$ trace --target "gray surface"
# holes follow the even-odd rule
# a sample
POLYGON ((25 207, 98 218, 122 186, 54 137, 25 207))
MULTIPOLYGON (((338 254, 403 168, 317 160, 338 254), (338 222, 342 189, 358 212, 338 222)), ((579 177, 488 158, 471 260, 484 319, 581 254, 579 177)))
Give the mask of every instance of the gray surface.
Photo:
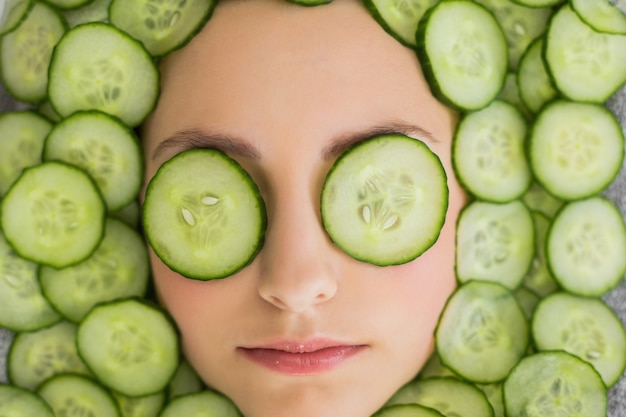
MULTIPOLYGON (((609 392, 609 417, 626 417, 626 378, 623 377, 609 392)), ((605 194, 617 204, 624 215, 626 215, 626 162, 619 176, 607 190, 605 194)), ((623 281, 621 285, 605 297, 606 302, 613 307, 625 324, 626 322, 626 281, 623 281)), ((620 121, 626 134, 626 87, 621 90, 610 100, 608 104, 620 121)), ((0 382, 6 382, 6 354, 13 336, 11 332, 0 328, 0 382)), ((25 108, 24 106, 12 101, 0 85, 0 112, 25 108)))

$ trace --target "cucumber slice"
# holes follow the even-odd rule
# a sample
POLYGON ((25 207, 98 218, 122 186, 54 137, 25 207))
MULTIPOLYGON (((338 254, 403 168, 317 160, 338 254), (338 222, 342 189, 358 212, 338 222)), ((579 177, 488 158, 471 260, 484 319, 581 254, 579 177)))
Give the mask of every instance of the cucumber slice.
POLYGON ((534 8, 542 8, 554 6, 563 3, 567 2, 569 0, 512 0, 512 2, 517 4, 523 6, 534 8))
POLYGON ((196 149, 180 153, 162 165, 147 187, 143 215, 146 236, 156 254, 173 270, 189 278, 204 280, 229 276, 249 264, 262 246, 266 224, 265 206, 256 185, 252 179, 238 163, 220 151, 209 149, 196 149))
POLYGON ((141 207, 138 200, 132 200, 129 204, 114 212, 110 213, 111 217, 121 220, 128 225, 135 229, 139 228, 139 224, 141 215, 141 207))
POLYGON ((1 225, 7 240, 19 255, 29 260, 57 268, 62 268, 81 262, 91 255, 102 239, 104 228, 105 206, 95 184, 86 173, 75 167, 59 162, 47 162, 33 167, 27 168, 6 194, 1 206, 1 225))
POLYGON ((168 316, 161 309, 136 299, 125 299, 97 305, 91 311, 78 326, 76 343, 80 355, 99 381, 112 390, 127 396, 141 396, 153 394, 165 389, 177 369, 179 357, 178 339, 175 327, 168 316))
POLYGON ((428 11, 420 23, 417 33, 417 51, 424 73, 435 96, 447 105, 463 110, 475 110, 485 107, 495 98, 502 88, 507 74, 508 62, 507 44, 501 28, 493 15, 482 6, 468 0, 449 0, 437 4, 428 11))
POLYGON ((606 417, 607 407, 607 397, 605 387, 600 377, 591 365, 570 354, 560 351, 538 353, 524 358, 513 370, 503 385, 506 416, 569 416, 606 417))
POLYGON ((522 285, 542 297, 554 292, 558 289, 558 285, 555 280, 548 266, 547 261, 545 248, 546 244, 546 238, 550 225, 550 220, 544 215, 533 210, 532 214, 535 233, 535 255, 529 270, 523 279, 522 285))
POLYGON ((511 0, 476 0, 478 3, 483 5, 493 13, 502 28, 508 44, 509 60, 509 70, 514 71, 518 66, 519 59, 531 42, 545 31, 549 19, 552 13, 551 8, 530 8, 518 5, 511 0))
POLYGON ((38 278, 38 265, 19 257, 12 249, 0 232, 0 306, 0 326, 15 331, 32 331, 49 326, 61 320, 61 317, 43 295, 38 278))
POLYGON ((451 370, 441 363, 439 356, 435 349, 419 372, 418 377, 420 379, 424 379, 432 377, 457 377, 457 375, 451 370))
POLYGON ((538 350, 562 350, 577 356, 593 365, 602 378, 607 387, 614 385, 622 375, 626 365, 626 333, 622 323, 613 310, 599 299, 582 297, 567 293, 561 292, 552 295, 542 300, 538 306, 532 321, 532 333, 535 345, 538 350))
POLYGON ((158 417, 166 402, 166 397, 165 392, 162 391, 155 394, 139 397, 128 397, 115 392, 112 392, 121 412, 121 417, 158 417))
POLYGON ((328 174, 322 189, 321 202, 322 222, 332 241, 353 258, 379 266, 403 264, 417 258, 436 242, 444 222, 448 203, 448 192, 445 171, 439 158, 422 141, 402 135, 384 135, 358 143, 338 158, 328 174))
POLYGON ((77 373, 85 375, 91 375, 79 356, 76 347, 76 325, 65 321, 61 321, 53 326, 33 332, 21 332, 16 335, 10 349, 7 362, 7 368, 9 379, 15 385, 34 391, 42 382, 55 375, 66 373, 77 373))
POLYGON ((48 68, 54 47, 67 29, 67 24, 59 12, 42 2, 35 2, 32 9, 16 29, 0 38, 0 70, 3 83, 9 93, 15 98, 21 101, 33 103, 41 102, 46 98, 48 79, 48 68))
POLYGON ((109 22, 109 16, 108 11, 110 6, 111 0, 92 0, 91 2, 79 8, 71 10, 67 10, 63 13, 70 27, 73 28, 81 24, 96 22, 109 22))
POLYGON ((601 32, 626 35, 626 13, 620 9, 609 0, 598 0, 594 1, 584 0, 571 0, 570 3, 573 10, 578 14, 581 19, 595 30, 601 32))
POLYGON ((416 47, 416 34, 419 23, 421 19, 428 9, 440 1, 438 0, 364 0, 364 3, 372 15, 385 30, 406 46, 412 47, 416 47))
POLYGON ((158 57, 163 56, 183 46, 190 41, 210 17, 217 0, 163 0, 159 1, 149 0, 112 0, 109 10, 110 22, 140 41, 153 56, 158 57))
POLYGON ((608 199, 601 197, 593 197, 588 199, 570 203, 563 208, 554 220, 548 233, 546 249, 548 264, 555 278, 564 289, 572 293, 590 297, 601 296, 619 284, 626 271, 626 229, 623 218, 618 208, 608 199))
POLYGON ((536 178, 549 193, 563 200, 572 200, 585 198, 600 192, 610 184, 621 168, 624 155, 624 135, 621 127, 612 112, 602 105, 590 103, 579 103, 562 100, 557 100, 544 107, 543 111, 538 115, 529 138, 529 156, 531 165, 536 178))
POLYGON ((558 94, 548 73, 543 56, 544 40, 543 36, 534 40, 522 56, 519 63, 517 71, 517 78, 520 97, 525 106, 534 114, 538 113, 544 105, 555 98, 558 94))
POLYGON ((501 100, 513 105, 524 117, 528 121, 532 120, 532 115, 521 100, 517 84, 517 74, 514 72, 509 72, 506 77, 504 85, 502 89, 498 95, 497 94, 496 100, 501 100))
POLYGON ((482 384, 477 386, 486 396, 488 401, 492 407, 494 411, 494 417, 505 417, 504 409, 503 388, 502 390, 503 383, 495 383, 493 384, 482 384))
POLYGON ((520 285, 529 268, 534 257, 535 247, 535 240, 532 216, 524 204, 518 201, 502 204, 497 204, 478 201, 474 201, 462 210, 457 224, 456 245, 456 271, 458 282, 463 283, 473 280, 482 280, 500 283, 510 289, 515 289, 520 285))
POLYGON ((55 125, 47 137, 43 151, 43 161, 57 160, 69 163, 85 170, 95 181, 107 205, 108 211, 117 211, 137 198, 143 179, 143 158, 138 139, 134 133, 119 120, 102 112, 94 111, 76 112, 55 125))
POLYGON ((40 280, 43 292, 52 305, 67 319, 74 322, 82 320, 92 307, 100 303, 120 298, 144 295, 148 284, 149 274, 149 265, 147 249, 143 240, 138 233, 120 221, 109 218, 106 222, 104 238, 94 253, 84 262, 67 268, 59 269, 42 266, 40 273, 40 280))
POLYGON ((54 413, 47 403, 38 395, 25 389, 9 385, 0 385, 0 415, 8 417, 29 417, 33 416, 40 417, 54 417, 54 413))
POLYGON ((588 102, 603 103, 626 82, 626 35, 616 35, 597 32, 580 19, 567 3, 553 17, 548 29, 544 55, 547 63, 547 67, 558 89, 562 95, 572 100, 588 102))
POLYGON ((0 114, 0 155, 0 196, 4 195, 19 176, 24 168, 36 165, 41 162, 41 155, 45 139, 52 127, 51 122, 31 111, 17 111, 0 114))
POLYGON ((404 404, 417 404, 434 409, 446 416, 471 417, 494 417, 493 410, 484 393, 474 385, 456 378, 448 377, 420 379, 408 383, 398 390, 385 405, 404 404))
POLYGON ((54 123, 61 121, 61 118, 56 112, 49 101, 47 100, 37 105, 37 113, 39 114, 51 122, 54 123))
POLYGON ((286 0, 302 6, 316 6, 330 3, 334 0, 286 0))
POLYGON ((34 0, 6 0, 0 4, 0 36, 1 36, 15 29, 29 13, 34 4, 34 0))
POLYGON ((457 127, 452 146, 452 159, 455 172, 461 183, 471 194, 485 201, 498 202, 509 202, 518 198, 529 188, 532 178, 525 152, 525 143, 527 124, 522 114, 512 105, 506 102, 496 100, 485 108, 465 115, 457 127))
POLYGON ((534 181, 522 198, 522 201, 532 210, 540 213, 549 219, 553 218, 560 208, 563 206, 564 202, 556 198, 546 191, 541 185, 534 181))
POLYGON ((136 127, 150 113, 156 104, 159 88, 159 73, 152 58, 142 45, 127 34, 106 23, 97 22, 77 26, 66 33, 57 44, 50 62, 48 92, 49 98, 54 108, 59 115, 66 117, 78 110, 99 110, 118 117, 130 127, 136 127))
POLYGON ((170 400, 178 396, 202 391, 205 387, 203 382, 186 358, 182 358, 176 372, 169 385, 167 390, 168 396, 170 400))
POLYGON ((200 415, 204 417, 243 417, 231 400, 217 392, 206 390, 198 393, 184 395, 175 398, 166 405, 159 417, 195 416, 200 415))
POLYGON ((92 379, 79 375, 65 374, 55 376, 46 381, 38 388, 37 392, 52 408, 56 416, 82 416, 121 417, 120 411, 112 395, 103 387, 92 379))
POLYGON ((488 282, 470 281, 457 289, 449 299, 442 313, 435 331, 436 348, 443 365, 449 368, 462 377, 475 383, 488 384, 504 380, 510 371, 525 354, 528 346, 528 325, 524 314, 512 293, 501 285, 488 282))
POLYGON ((384 407, 371 416, 374 417, 445 417, 444 415, 434 409, 414 404, 397 404, 384 407))
POLYGON ((522 286, 517 289, 513 293, 527 320, 530 321, 537 306, 541 299, 536 293, 531 290, 522 286))
POLYGON ((74 9, 85 6, 93 2, 93 0, 44 0, 49 3, 55 7, 62 10, 67 10, 74 9))

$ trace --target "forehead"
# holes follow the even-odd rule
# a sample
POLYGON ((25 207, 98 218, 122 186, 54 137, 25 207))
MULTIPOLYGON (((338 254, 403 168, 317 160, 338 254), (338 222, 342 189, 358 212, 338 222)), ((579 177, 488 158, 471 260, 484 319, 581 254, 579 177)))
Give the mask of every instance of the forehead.
POLYGON ((389 119, 424 119, 409 121, 428 125, 429 130, 438 130, 431 125, 440 120, 444 129, 448 127, 449 120, 441 121, 442 106, 432 97, 424 80, 415 53, 389 36, 369 14, 361 2, 354 0, 335 1, 328 5, 313 7, 296 6, 281 0, 222 1, 205 27, 186 47, 168 57, 161 63, 162 91, 159 105, 147 125, 147 130, 168 136, 175 130, 198 128, 225 128, 232 134, 249 138, 253 127, 263 126, 279 137, 309 131, 314 125, 320 136, 332 136, 339 123, 346 129, 358 129, 360 123, 371 119, 375 123, 389 119))

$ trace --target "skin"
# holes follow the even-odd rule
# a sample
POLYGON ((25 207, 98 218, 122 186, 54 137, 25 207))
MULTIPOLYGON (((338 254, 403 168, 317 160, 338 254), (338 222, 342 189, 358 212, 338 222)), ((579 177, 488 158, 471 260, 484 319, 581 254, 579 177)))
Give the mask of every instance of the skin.
POLYGON ((249 172, 259 187, 267 208, 268 226, 264 246, 251 264, 228 278, 206 282, 191 280, 171 271, 152 253, 151 258, 158 295, 179 326, 185 354, 208 385, 231 398, 246 417, 318 416, 369 417, 401 386, 415 376, 433 349, 432 335, 442 306, 454 287, 454 224, 465 199, 451 169, 450 146, 457 115, 432 98, 414 53, 385 33, 358 1, 341 0, 313 9, 290 5, 281 0, 221 1, 207 26, 187 46, 162 61, 162 93, 159 104, 143 128, 149 181, 161 164, 177 153, 192 147, 217 147, 232 156, 249 172), (333 245, 321 224, 319 201, 323 181, 338 153, 354 140, 391 120, 430 131, 430 140, 417 128, 406 132, 426 142, 441 159, 447 171, 450 199, 446 222, 437 244, 416 260, 399 266, 379 267, 355 260, 333 245), (323 338, 361 347, 358 354, 326 372, 303 375, 286 374, 263 367, 243 357, 237 348, 279 341, 309 340, 323 338), (169 139, 177 133, 191 128, 236 138, 229 141, 169 139))

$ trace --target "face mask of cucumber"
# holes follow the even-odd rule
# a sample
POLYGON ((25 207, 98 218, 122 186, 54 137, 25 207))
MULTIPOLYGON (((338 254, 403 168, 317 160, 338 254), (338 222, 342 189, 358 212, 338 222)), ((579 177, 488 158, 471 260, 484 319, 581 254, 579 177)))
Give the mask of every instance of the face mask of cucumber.
POLYGON ((7 366, 11 385, 0 386, 0 410, 26 410, 27 415, 52 415, 86 407, 113 415, 191 415, 198 410, 224 416, 306 415, 393 416, 607 415, 607 388, 617 385, 626 364, 624 325, 602 299, 622 281, 626 240, 622 215, 602 193, 617 175, 623 160, 623 132, 615 116, 602 105, 626 81, 626 16, 607 1, 417 1, 399 6, 380 1, 301 2, 306 8, 279 2, 199 1, 147 2, 59 0, 47 2, 7 1, 0 31, 2 82, 14 97, 37 108, 0 115, 2 142, 0 182, 4 282, 0 326, 16 331, 7 366), (136 229, 140 210, 137 201, 145 171, 141 227, 151 247, 148 253, 136 229), (147 294, 150 257, 156 292, 147 294), (141 125, 144 159, 133 127, 141 125))

